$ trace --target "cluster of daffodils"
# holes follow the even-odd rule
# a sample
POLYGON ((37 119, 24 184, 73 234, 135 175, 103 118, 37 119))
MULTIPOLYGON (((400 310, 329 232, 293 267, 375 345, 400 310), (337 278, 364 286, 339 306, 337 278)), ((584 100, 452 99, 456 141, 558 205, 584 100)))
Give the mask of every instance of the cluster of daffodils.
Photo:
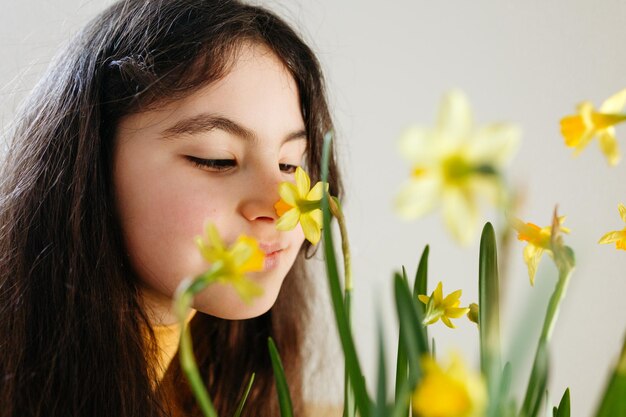
MULTIPOLYGON (((523 256, 532 286, 541 257, 547 253, 557 266, 558 278, 547 307, 523 401, 519 405, 509 390, 512 376, 510 364, 502 364, 499 335, 499 278, 495 232, 489 222, 482 230, 479 258, 479 302, 461 306, 462 289, 444 295, 442 282, 427 296, 427 247, 421 257, 412 293, 405 272, 395 275, 394 286, 400 333, 397 358, 395 400, 390 405, 386 393, 384 341, 380 338, 379 375, 376 398, 371 398, 367 390, 352 334, 350 316, 352 281, 345 219, 338 199, 329 194, 327 162, 322 162, 322 180, 311 186, 311 178, 300 166, 296 169, 293 182, 280 183, 278 192, 280 199, 274 206, 277 215, 276 228, 282 232, 300 227, 306 239, 314 246, 323 240, 329 286, 338 330, 345 358, 344 417, 368 416, 431 417, 537 417, 548 401, 546 390, 549 366, 548 344, 575 265, 574 253, 564 242, 563 235, 571 231, 564 225, 565 217, 553 214, 551 224, 543 227, 511 217, 507 223, 517 234, 518 240, 526 243, 523 256), (453 321, 465 316, 477 324, 480 343, 480 373, 468 370, 460 356, 454 355, 446 366, 436 360, 433 341, 428 340, 427 328, 440 321, 449 328, 455 328, 453 321), (332 217, 339 223, 344 264, 342 285, 335 258, 332 231, 327 227, 332 217)), ((462 93, 454 90, 444 98, 435 128, 412 127, 401 136, 400 149, 412 164, 411 175, 396 198, 395 207, 402 218, 417 218, 441 206, 446 224, 458 242, 467 243, 473 239, 478 223, 478 200, 485 196, 504 213, 510 210, 511 201, 503 176, 505 166, 519 146, 520 130, 513 125, 495 124, 475 128, 468 101, 462 93)), ((264 255, 254 238, 241 236, 230 246, 223 241, 214 225, 208 225, 205 236, 195 239, 201 254, 211 266, 204 274, 182 283, 178 290, 176 305, 181 322, 185 320, 194 295, 213 283, 232 285, 246 303, 261 294, 263 290, 246 276, 263 269, 264 255)), ((613 125, 625 121, 626 89, 607 100, 597 111, 587 102, 580 105, 578 114, 565 117, 560 124, 566 144, 579 152, 596 136, 611 166, 617 164, 620 158, 613 125)), ((626 416, 623 399, 626 395, 626 342, 618 363, 603 396, 596 417, 626 416)), ((217 417, 194 360, 188 326, 183 326, 180 345, 181 364, 205 417, 217 417)), ((278 352, 270 338, 269 347, 282 417, 293 417, 289 390, 278 352)), ((606 233, 598 242, 603 244, 614 243, 618 249, 626 250, 626 233, 625 229, 606 233)), ((569 389, 552 411, 553 417, 570 417, 569 389)), ((326 134, 323 161, 329 161, 330 137, 326 134)), ((626 206, 619 204, 619 214, 626 224, 626 206)))

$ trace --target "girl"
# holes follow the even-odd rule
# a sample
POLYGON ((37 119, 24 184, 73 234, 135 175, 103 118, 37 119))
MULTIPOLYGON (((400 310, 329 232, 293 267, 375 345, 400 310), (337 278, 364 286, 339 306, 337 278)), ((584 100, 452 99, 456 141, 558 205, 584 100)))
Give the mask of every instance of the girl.
MULTIPOLYGON (((301 348, 307 320, 307 281, 303 262, 311 250, 299 228, 291 232, 275 231, 278 183, 291 180, 296 166, 306 164, 314 182, 319 179, 322 135, 332 128, 318 60, 300 38, 280 19, 267 10, 228 0, 125 0, 114 5, 91 22, 59 56, 24 105, 15 125, 1 178, 0 205, 0 416, 139 416, 200 415, 174 355, 177 331, 171 305, 174 292, 181 279, 199 274, 207 268, 193 242, 208 221, 215 223, 226 243, 243 233, 256 237, 267 256, 264 270, 251 276, 265 291, 250 305, 242 303, 231 288, 215 284, 195 299, 191 325, 197 361, 220 416, 232 415, 251 372, 257 376, 243 415, 277 416, 278 408, 265 340, 272 335, 281 351, 297 414, 303 412, 301 348)), ((330 161, 330 193, 340 195, 341 188, 336 161, 330 161)))

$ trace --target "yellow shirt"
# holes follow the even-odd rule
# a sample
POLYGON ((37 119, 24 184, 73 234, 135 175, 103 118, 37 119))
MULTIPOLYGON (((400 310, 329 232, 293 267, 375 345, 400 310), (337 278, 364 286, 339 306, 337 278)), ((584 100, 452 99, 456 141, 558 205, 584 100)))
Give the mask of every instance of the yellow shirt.
MULTIPOLYGON (((159 355, 156 367, 157 376, 159 381, 161 381, 174 356, 177 353, 181 329, 180 323, 179 322, 169 325, 158 325, 153 327, 159 351, 159 355)), ((194 316, 197 311, 193 309, 186 321, 187 325, 194 316)))

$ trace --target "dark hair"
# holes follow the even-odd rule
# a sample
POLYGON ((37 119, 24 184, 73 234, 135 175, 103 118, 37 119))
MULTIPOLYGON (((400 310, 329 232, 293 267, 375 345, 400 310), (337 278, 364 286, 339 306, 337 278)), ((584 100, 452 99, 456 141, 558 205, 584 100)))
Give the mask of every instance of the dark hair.
MULTIPOLYGON (((153 390, 154 376, 147 365, 155 358, 154 337, 146 314, 140 305, 137 278, 128 261, 113 200, 111 174, 113 139, 119 118, 183 97, 225 75, 243 43, 250 42, 266 45, 284 63, 298 86, 308 139, 307 162, 313 182, 319 179, 323 133, 332 129, 319 63, 313 53, 284 21, 265 9, 227 0, 129 0, 116 3, 91 22, 57 58, 25 103, 14 125, 0 185, 0 416, 159 416, 172 414, 199 415, 175 357, 159 389, 153 390), (143 336, 147 327, 152 338, 143 336)), ((279 414, 265 339, 272 335, 281 351, 296 408, 302 407, 301 377, 301 348, 306 321, 307 289, 303 261, 309 246, 305 243, 271 311, 257 318, 243 321, 226 321, 198 313, 192 322, 195 352, 220 415, 230 415, 251 372, 256 372, 257 379, 248 403, 246 415, 275 416, 279 414)), ((342 191, 335 159, 330 164, 330 191, 336 196, 342 191)))

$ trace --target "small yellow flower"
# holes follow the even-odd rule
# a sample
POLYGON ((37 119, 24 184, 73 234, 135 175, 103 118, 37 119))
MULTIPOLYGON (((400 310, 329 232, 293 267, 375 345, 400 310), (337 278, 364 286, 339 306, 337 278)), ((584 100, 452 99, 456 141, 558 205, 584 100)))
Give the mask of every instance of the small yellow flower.
POLYGON ((469 308, 459 307, 462 290, 455 291, 444 298, 443 295, 442 282, 439 282, 436 288, 433 292, 430 297, 425 295, 418 295, 419 300, 426 305, 425 317, 423 321, 425 325, 435 324, 440 318, 447 327, 456 328, 450 319, 453 318, 459 318, 468 313, 471 310, 469 308))
POLYGON ((449 366, 445 370, 437 364, 432 357, 426 356, 421 360, 424 373, 423 378, 412 395, 412 408, 414 417, 478 417, 483 415, 486 406, 487 396, 485 384, 480 375, 468 372, 459 355, 453 355, 449 366))
POLYGON ((565 144, 569 147, 575 148, 575 155, 579 154, 589 143, 594 137, 598 137, 600 147, 610 165, 616 165, 619 161, 621 157, 615 135, 615 125, 626 120, 626 114, 622 113, 626 102, 626 88, 612 96, 604 102, 598 111, 595 110, 591 102, 586 101, 578 105, 578 114, 564 117, 560 122, 561 128, 561 132, 565 140, 565 144))
POLYGON ((286 231, 294 229, 299 222, 306 238, 314 245, 318 243, 321 237, 322 221, 321 200, 323 196, 323 192, 328 190, 328 184, 324 185, 322 182, 318 182, 311 190, 310 185, 310 179, 308 175, 302 168, 298 167, 295 173, 295 177, 296 183, 286 182, 281 183, 279 187, 279 192, 281 199, 274 205, 277 215, 280 217, 276 225, 277 230, 286 231))
POLYGON ((437 123, 433 128, 413 127, 406 130, 402 135, 399 142, 400 152, 412 165, 410 178, 401 188, 395 202, 395 208, 400 217, 410 219, 421 217, 441 206, 445 224, 456 240, 463 244, 469 244, 476 233, 479 217, 478 203, 479 197, 486 197, 495 204, 502 205, 506 200, 506 189, 504 188, 501 174, 506 164, 518 148, 521 132, 516 126, 502 123, 475 128, 469 103, 464 94, 458 91, 452 91, 444 97, 440 109, 437 123))
MULTIPOLYGON (((622 231, 612 231, 607 233, 600 239, 598 243, 602 244, 615 243, 617 249, 626 250, 626 227, 622 231)), ((620 203, 618 207, 619 212, 622 220, 626 223, 626 207, 624 204, 620 203)))
MULTIPOLYGON (((529 242, 523 251, 524 260, 527 266, 531 285, 534 285, 535 276, 538 264, 544 252, 553 255, 551 243, 552 237, 552 226, 540 227, 532 223, 525 223, 518 219, 514 218, 511 221, 513 227, 518 233, 518 240, 529 242)), ((565 215, 558 217, 558 227, 560 232, 569 233, 569 229, 561 226, 565 219, 565 215)))
POLYGON ((216 282, 231 284, 245 302, 249 303, 252 299, 264 293, 262 288, 246 277, 246 273, 261 271, 264 265, 265 254, 260 249, 257 242, 254 238, 243 235, 239 237, 231 247, 226 247, 214 224, 209 224, 206 229, 207 244, 202 237, 196 237, 196 243, 203 257, 219 271, 217 275, 216 282))

